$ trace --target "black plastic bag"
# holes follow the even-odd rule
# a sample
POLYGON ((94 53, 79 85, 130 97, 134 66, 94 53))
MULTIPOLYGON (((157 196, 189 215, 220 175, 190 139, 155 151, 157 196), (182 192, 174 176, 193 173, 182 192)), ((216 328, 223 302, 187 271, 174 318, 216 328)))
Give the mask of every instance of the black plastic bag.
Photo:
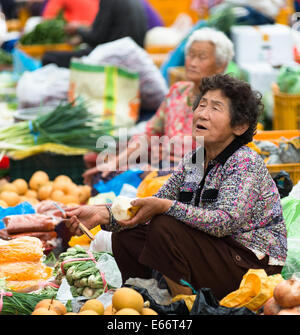
POLYGON ((293 187, 293 183, 290 177, 289 173, 288 173, 285 171, 281 170, 278 174, 273 177, 273 179, 275 182, 281 198, 288 196, 291 191, 293 187))
POLYGON ((160 315, 189 315, 189 311, 183 299, 172 303, 168 305, 163 305, 156 303, 156 301, 152 298, 147 289, 136 286, 124 284, 126 285, 123 286, 132 288, 138 292, 143 296, 144 300, 145 301, 149 301, 150 305, 149 307, 155 311, 160 315))
POLYGON ((219 305, 219 303, 215 296, 212 293, 210 288, 201 288, 197 293, 195 301, 189 315, 257 315, 254 312, 244 307, 238 308, 231 308, 219 305))

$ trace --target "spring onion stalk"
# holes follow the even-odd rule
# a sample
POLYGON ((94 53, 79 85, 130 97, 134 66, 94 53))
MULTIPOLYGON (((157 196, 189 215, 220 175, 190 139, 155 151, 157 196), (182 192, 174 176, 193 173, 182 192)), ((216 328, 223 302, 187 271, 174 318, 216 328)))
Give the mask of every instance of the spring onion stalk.
POLYGON ((105 135, 111 135, 111 132, 118 127, 112 125, 103 117, 97 116, 88 111, 84 102, 80 101, 75 103, 62 103, 53 110, 43 115, 39 116, 32 121, 23 121, 0 130, 0 151, 5 149, 8 153, 13 150, 25 150, 37 145, 48 143, 53 143, 90 150, 97 151, 96 144, 98 137, 105 135))

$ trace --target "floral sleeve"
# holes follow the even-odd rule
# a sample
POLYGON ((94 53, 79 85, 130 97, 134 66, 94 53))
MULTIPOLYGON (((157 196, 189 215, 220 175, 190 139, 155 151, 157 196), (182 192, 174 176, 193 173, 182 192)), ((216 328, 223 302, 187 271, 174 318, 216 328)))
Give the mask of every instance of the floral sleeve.
POLYGON ((258 174, 253 172, 248 172, 236 166, 222 183, 220 188, 216 205, 216 209, 207 209, 195 206, 191 204, 185 204, 176 200, 166 213, 164 214, 172 216, 181 221, 195 228, 217 237, 222 237, 236 232, 245 221, 247 217, 251 217, 250 212, 255 203, 258 199, 258 194, 257 186, 258 182, 257 178, 258 174))

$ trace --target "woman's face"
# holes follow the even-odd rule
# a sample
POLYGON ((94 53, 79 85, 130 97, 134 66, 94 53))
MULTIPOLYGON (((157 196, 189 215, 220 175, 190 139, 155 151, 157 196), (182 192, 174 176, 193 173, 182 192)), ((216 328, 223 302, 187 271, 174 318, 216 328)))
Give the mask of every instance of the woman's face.
POLYGON ((240 126, 235 127, 231 127, 230 122, 231 122, 230 111, 230 99, 226 97, 220 89, 216 90, 211 90, 205 93, 194 112, 193 121, 193 138, 195 141, 197 136, 204 136, 204 146, 225 147, 233 141, 235 137, 241 135, 246 129, 240 126))
POLYGON ((215 45, 208 41, 194 41, 191 46, 185 57, 185 64, 186 80, 195 82, 198 87, 202 79, 218 73, 222 73, 225 69, 225 65, 217 65, 216 61, 215 52, 215 45))

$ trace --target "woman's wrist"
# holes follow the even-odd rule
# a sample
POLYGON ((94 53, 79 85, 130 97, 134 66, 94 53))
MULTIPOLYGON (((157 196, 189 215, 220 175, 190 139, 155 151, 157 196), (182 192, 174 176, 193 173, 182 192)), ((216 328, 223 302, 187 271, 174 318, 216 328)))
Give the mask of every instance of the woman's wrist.
POLYGON ((160 213, 158 214, 162 214, 168 211, 173 204, 173 201, 169 199, 160 199, 162 198, 159 199, 160 213))

